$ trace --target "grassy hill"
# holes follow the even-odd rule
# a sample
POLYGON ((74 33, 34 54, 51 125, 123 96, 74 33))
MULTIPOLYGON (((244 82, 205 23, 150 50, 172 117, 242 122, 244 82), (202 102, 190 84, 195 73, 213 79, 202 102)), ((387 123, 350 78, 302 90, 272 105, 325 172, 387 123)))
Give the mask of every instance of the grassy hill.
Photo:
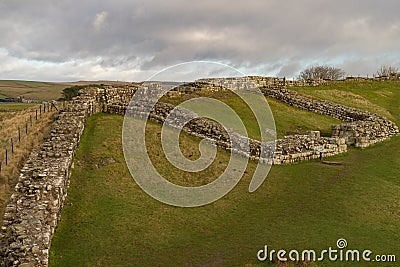
MULTIPOLYGON (((370 249, 376 254, 399 254, 398 248, 400 237, 400 136, 363 150, 351 149, 348 153, 332 158, 336 161, 341 161, 342 165, 326 165, 313 161, 283 166, 274 166, 264 184, 253 194, 248 193, 247 188, 256 165, 251 161, 245 175, 235 189, 223 198, 209 205, 198 208, 177 208, 160 203, 146 194, 137 186, 126 168, 121 146, 122 116, 98 114, 89 119, 78 150, 66 205, 50 250, 50 266, 246 266, 268 266, 257 261, 257 251, 267 245, 272 249, 311 249, 320 250, 336 246, 336 239, 346 238, 350 249, 370 249)), ((295 89, 320 98, 333 94, 345 95, 351 93, 353 97, 331 98, 345 104, 375 110, 400 122, 400 84, 394 83, 372 83, 369 88, 360 89, 360 84, 349 83, 341 87, 301 88, 295 89), (365 99, 365 107, 359 102, 361 98, 365 99)), ((206 182, 222 172, 229 157, 229 152, 219 150, 217 159, 204 173, 188 175, 170 167, 163 156, 159 143, 160 124, 150 123, 147 133, 150 157, 161 173, 178 183, 193 185, 206 182)), ((298 110, 284 107, 272 100, 271 104, 280 133, 290 132, 292 123, 303 123, 311 113, 301 114, 298 110)), ((182 153, 198 156, 198 139, 181 133, 182 153)), ((325 262, 313 266, 399 266, 395 264, 337 263, 325 262)), ((324 121, 321 116, 314 121, 307 122, 304 129, 324 121)))
POLYGON ((69 85, 65 84, 45 82, 24 81, 12 80, 0 80, 0 98, 5 98, 9 97, 11 98, 15 98, 22 95, 26 98, 35 98, 41 100, 48 100, 57 99, 61 97, 61 93, 64 88, 69 87, 69 85))
POLYGON ((34 98, 40 100, 56 100, 60 98, 63 89, 76 85, 81 85, 100 84, 122 85, 127 83, 123 82, 111 81, 88 81, 66 82, 57 83, 55 82, 39 82, 33 81, 11 80, 0 80, 0 98, 16 98, 20 96, 24 96, 26 98, 34 98))

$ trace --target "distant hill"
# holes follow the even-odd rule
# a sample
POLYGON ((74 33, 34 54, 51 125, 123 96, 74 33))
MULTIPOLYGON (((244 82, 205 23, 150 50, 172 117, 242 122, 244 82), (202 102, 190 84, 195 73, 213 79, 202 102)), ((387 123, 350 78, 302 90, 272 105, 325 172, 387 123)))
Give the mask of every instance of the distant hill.
POLYGON ((130 84, 129 82, 111 81, 88 81, 66 82, 43 82, 33 81, 11 80, 0 80, 0 98, 16 98, 20 96, 24 96, 26 98, 34 98, 40 100, 51 100, 60 98, 62 93, 62 89, 76 85, 102 84, 111 85, 121 85, 130 84))

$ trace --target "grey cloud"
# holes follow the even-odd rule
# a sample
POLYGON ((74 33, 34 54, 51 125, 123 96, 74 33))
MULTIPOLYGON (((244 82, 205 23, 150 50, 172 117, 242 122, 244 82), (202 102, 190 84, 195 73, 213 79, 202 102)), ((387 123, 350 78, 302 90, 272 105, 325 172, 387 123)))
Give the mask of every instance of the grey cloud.
MULTIPOLYGON (((122 0, 106 1, 84 0, 74 4, 70 1, 39 0, 35 1, 3 0, 0 4, 0 48, 4 49, 13 62, 24 61, 24 65, 32 65, 38 71, 29 75, 45 76, 46 67, 41 69, 37 62, 51 63, 54 68, 59 69, 59 75, 69 79, 80 75, 69 66, 69 62, 77 62, 77 71, 92 66, 94 71, 84 72, 86 80, 114 72, 116 77, 131 70, 146 72, 181 62, 195 60, 211 60, 228 63, 250 74, 296 76, 301 69, 314 62, 335 64, 356 75, 370 73, 380 65, 398 57, 398 46, 400 42, 400 19, 397 13, 400 8, 400 2, 392 0, 383 2, 369 1, 313 1, 309 0, 293 1, 213 1, 209 0, 201 1, 140 1, 122 0), (105 70, 95 72, 99 68, 105 70)), ((19 71, 16 63, 13 70, 0 71, 3 77, 19 71)))

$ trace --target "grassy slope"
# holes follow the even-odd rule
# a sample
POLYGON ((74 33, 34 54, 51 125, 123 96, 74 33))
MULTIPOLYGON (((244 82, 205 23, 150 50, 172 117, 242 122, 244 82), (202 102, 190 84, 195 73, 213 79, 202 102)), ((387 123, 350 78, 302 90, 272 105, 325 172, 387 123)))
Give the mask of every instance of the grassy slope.
POLYGON ((387 117, 398 123, 400 122, 400 81, 386 81, 382 82, 366 81, 361 82, 350 81, 346 82, 340 83, 334 86, 324 87, 298 87, 290 88, 302 93, 304 93, 320 99, 324 99, 350 106, 371 111, 387 117))
MULTIPOLYGON (((272 248, 325 249, 330 246, 334 247, 338 238, 346 238, 351 249, 370 249, 377 253, 397 253, 400 236, 400 178, 400 136, 364 150, 351 149, 349 153, 333 158, 343 162, 343 166, 327 166, 315 161, 283 166, 274 166, 264 184, 253 194, 248 194, 247 189, 255 164, 251 161, 246 175, 232 192, 215 203, 199 208, 189 209, 177 208, 161 204, 144 193, 134 182, 125 166, 120 144, 122 117, 100 114, 90 118, 76 157, 77 167, 73 173, 69 194, 62 218, 53 241, 50 260, 51 266, 240 266, 250 262, 258 267, 255 253, 266 244, 272 248), (117 162, 100 168, 95 166, 106 157, 114 158, 117 162)), ((155 138, 161 126, 151 123, 149 130, 152 147, 151 158, 155 157, 162 167, 164 158, 160 157, 155 138)), ((371 102, 386 109, 399 121, 398 109, 400 98, 389 102, 370 98, 371 102)), ((182 134, 185 151, 196 151, 198 139, 182 134)), ((225 162, 230 155, 225 151, 219 151, 217 162, 225 162)), ((167 167, 167 175, 176 175, 175 180, 182 180, 186 177, 167 167)), ((218 173, 223 166, 217 164, 211 166, 211 172, 218 173)), ((390 264, 357 265, 351 263, 343 266, 386 266, 390 264)), ((328 263, 321 266, 342 266, 328 263)), ((386 92, 396 94, 392 89, 386 92)))
MULTIPOLYGON (((331 117, 309 112, 295 107, 288 106, 281 102, 271 98, 267 98, 267 101, 274 116, 277 134, 278 139, 286 135, 297 134, 305 134, 309 130, 320 130, 322 135, 331 135, 331 125, 341 123, 340 121, 331 117)), ((200 97, 211 97, 221 101, 227 104, 236 111, 236 112, 242 119, 248 131, 249 138, 259 139, 260 134, 257 122, 249 107, 238 97, 228 92, 218 92, 213 94, 205 93, 201 93, 195 96, 200 97)), ((188 96, 171 98, 165 98, 162 100, 176 105, 187 100, 192 96, 188 96)))
POLYGON ((38 82, 28 81, 6 80, 0 80, 0 98, 12 97, 15 98, 22 95, 26 97, 36 98, 40 100, 48 100, 57 99, 61 97, 61 93, 64 88, 69 87, 69 85, 59 84, 60 83, 38 82))

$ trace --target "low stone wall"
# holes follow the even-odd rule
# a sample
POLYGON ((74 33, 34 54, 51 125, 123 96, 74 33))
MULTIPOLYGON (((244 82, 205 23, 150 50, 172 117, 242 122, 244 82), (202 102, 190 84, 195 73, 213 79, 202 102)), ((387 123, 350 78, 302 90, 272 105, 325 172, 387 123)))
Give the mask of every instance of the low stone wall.
MULTIPOLYGON (((288 81, 277 78, 254 76, 249 77, 201 79, 191 83, 187 83, 174 88, 174 92, 180 95, 185 94, 189 94, 200 91, 217 91, 229 89, 240 90, 245 90, 250 89, 256 85, 263 86, 261 89, 265 96, 274 98, 292 106, 320 114, 331 116, 348 123, 332 126, 332 137, 336 137, 345 138, 347 144, 362 148, 386 139, 394 135, 398 134, 399 130, 395 124, 386 118, 370 112, 322 100, 316 100, 285 88, 287 85, 306 86, 310 86, 325 85, 334 81, 317 80, 301 81, 288 81)), ((138 87, 132 89, 128 92, 123 90, 114 89, 110 87, 99 94, 103 95, 104 111, 108 109, 106 106, 128 105, 130 99, 136 91, 138 87)), ((150 90, 162 90, 161 84, 155 83, 148 83, 143 85, 150 90)))
POLYGON ((270 89, 279 89, 288 87, 293 86, 326 86, 336 82, 336 81, 325 80, 321 79, 297 80, 291 80, 284 78, 271 77, 257 76, 249 76, 250 79, 256 84, 261 87, 267 88, 270 89))
POLYGON ((373 116, 368 118, 364 120, 343 124, 336 125, 332 125, 332 136, 340 137, 345 139, 347 144, 352 145, 359 148, 365 148, 371 145, 385 140, 399 133, 398 127, 392 122, 381 117, 377 117, 373 116))
MULTIPOLYGON (((274 142, 266 143, 262 144, 260 141, 244 137, 236 134, 233 142, 244 148, 248 142, 250 150, 234 150, 233 152, 250 158, 254 160, 259 160, 273 164, 286 164, 306 160, 314 159, 320 157, 320 150, 323 151, 323 157, 339 154, 347 151, 347 146, 344 138, 336 137, 320 137, 319 131, 314 131, 307 135, 299 135, 287 136, 274 142), (261 155, 261 146, 264 145, 265 151, 275 151, 273 157, 271 154, 261 155), (271 149, 274 145, 277 149, 271 149)), ((232 151, 231 141, 228 132, 219 124, 213 121, 203 118, 189 119, 197 116, 191 112, 182 108, 178 108, 178 115, 174 121, 167 123, 170 127, 179 128, 181 127, 184 132, 203 138, 207 138, 220 147, 232 151), (191 121, 184 125, 181 122, 191 121)), ((145 117, 146 111, 151 111, 148 118, 163 124, 175 106, 165 103, 156 103, 153 109, 149 109, 149 104, 144 101, 142 103, 136 103, 128 108, 126 105, 119 104, 109 105, 105 111, 108 113, 141 117, 145 117)))
POLYGON ((353 108, 323 100, 316 100, 306 96, 300 94, 295 91, 287 89, 276 89, 262 88, 261 90, 264 95, 278 100, 283 102, 291 106, 307 110, 308 111, 333 117, 343 121, 350 122, 361 120, 364 120, 370 117, 376 115, 369 112, 353 108))
POLYGON ((0 234, 0 266, 21 266, 26 267, 47 266, 51 240, 63 207, 68 188, 71 165, 73 164, 73 158, 81 135, 84 129, 86 120, 91 113, 101 111, 94 98, 84 94, 71 103, 57 115, 51 127, 50 134, 39 149, 33 150, 22 169, 14 191, 6 208, 0 234))
POLYGON ((347 151, 347 146, 344 138, 336 137, 320 137, 318 131, 313 131, 308 135, 296 135, 286 136, 282 139, 278 139, 276 143, 276 149, 274 157, 274 164, 288 164, 301 161, 315 159, 322 157, 327 157, 343 153, 347 151), (317 136, 313 133, 318 132, 317 136))
POLYGON ((345 138, 348 145, 354 145, 357 147, 364 148, 370 145, 387 139, 399 133, 399 128, 391 121, 383 117, 373 113, 322 100, 316 100, 288 89, 275 89, 263 88, 262 91, 266 96, 274 98, 292 106, 320 114, 327 115, 349 123, 332 126, 332 137, 338 137, 345 138))
MULTIPOLYGON (((320 114, 327 115, 346 122, 346 123, 332 126, 332 137, 344 138, 347 145, 353 145, 360 148, 364 148, 370 145, 384 140, 399 133, 398 127, 391 121, 383 117, 373 113, 322 100, 316 100, 285 88, 287 85, 306 86, 311 86, 324 85, 332 81, 317 80, 303 81, 288 81, 283 79, 267 77, 253 76, 240 78, 225 78, 201 79, 191 83, 187 83, 174 88, 174 92, 181 94, 190 94, 201 90, 210 91, 216 91, 230 89, 246 90, 255 85, 259 86, 263 85, 261 90, 266 96, 271 97, 292 106, 320 114)), ((115 112, 123 115, 124 106, 128 105, 131 98, 136 92, 140 85, 136 85, 128 88, 117 88, 109 87, 105 89, 99 89, 96 93, 96 100, 102 103, 102 110, 106 112, 115 112)), ((141 85, 151 91, 162 91, 162 85, 158 83, 145 83, 141 85)))
MULTIPOLYGON (((105 112, 115 114, 125 115, 141 118, 145 118, 146 114, 150 111, 149 115, 149 119, 160 123, 165 123, 170 127, 181 129, 185 132, 192 135, 210 140, 218 146, 244 156, 254 159, 259 159, 261 150, 261 142, 231 132, 231 135, 234 139, 232 143, 237 144, 238 149, 232 150, 232 146, 230 136, 226 129, 214 121, 203 118, 198 118, 196 114, 190 111, 180 107, 176 107, 174 119, 166 122, 168 116, 175 106, 167 103, 159 102, 155 104, 154 108, 151 108, 151 103, 144 101, 136 102, 134 106, 118 105, 110 105, 105 112), (249 152, 244 148, 247 143, 249 147, 249 152), (189 121, 187 124, 182 123, 189 121)), ((271 143, 270 146, 275 145, 271 143)))

